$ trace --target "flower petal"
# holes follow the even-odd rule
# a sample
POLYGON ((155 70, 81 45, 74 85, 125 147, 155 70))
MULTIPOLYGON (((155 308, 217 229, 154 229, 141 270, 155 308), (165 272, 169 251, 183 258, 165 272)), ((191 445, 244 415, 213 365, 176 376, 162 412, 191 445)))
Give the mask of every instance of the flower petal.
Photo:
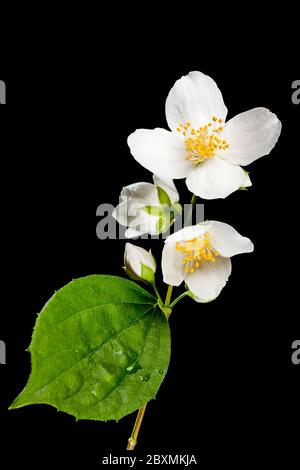
POLYGON ((182 262, 182 253, 176 250, 174 243, 165 243, 162 254, 162 265, 163 279, 165 283, 174 286, 179 286, 182 282, 184 278, 184 268, 182 262))
POLYGON ((179 241, 185 241, 190 240, 199 236, 205 233, 208 229, 208 227, 207 222, 204 222, 197 225, 191 226, 186 227, 180 230, 179 230, 171 235, 169 235, 165 241, 165 244, 173 243, 173 244, 179 241))
POLYGON ((254 246, 250 239, 246 237, 241 236, 233 227, 225 223, 217 221, 209 221, 209 227, 208 231, 209 233, 212 246, 217 250, 222 257, 231 257, 238 254, 251 252, 254 250, 254 246))
POLYGON ((188 273, 186 276, 186 283, 190 291, 196 296, 198 301, 206 302, 212 300, 218 296, 225 285, 231 273, 231 260, 227 258, 218 257, 214 263, 208 262, 204 262, 203 266, 197 269, 192 273, 188 273))
POLYGON ((167 98, 166 103, 166 117, 170 129, 174 131, 180 123, 185 124, 189 121, 194 128, 196 129, 210 122, 213 116, 221 118, 225 121, 227 113, 227 109, 224 103, 221 93, 213 79, 206 75, 200 72, 190 72, 189 74, 176 81, 167 98))
POLYGON ((142 236, 145 232, 143 232, 136 230, 132 228, 128 228, 125 232, 125 237, 128 239, 134 238, 142 236))
POLYGON ((243 185, 244 188, 250 187, 252 186, 252 182, 248 173, 245 172, 245 175, 246 177, 244 182, 243 185))
POLYGON ((124 262, 125 266, 129 265, 131 269, 137 276, 141 276, 142 272, 141 273, 142 264, 148 266, 154 273, 156 269, 151 253, 140 247, 127 242, 125 246, 124 258, 124 262))
POLYGON ((184 178, 189 174, 192 169, 192 164, 186 158, 186 153, 184 141, 171 132, 158 128, 152 130, 141 129, 137 130, 128 137, 128 144, 133 157, 144 167, 157 175, 167 178, 184 178))
POLYGON ((155 175, 153 175, 153 180, 155 185, 160 187, 161 188, 167 193, 170 199, 172 204, 173 204, 179 201, 179 195, 174 183, 172 179, 161 178, 155 175))
POLYGON ((155 235, 158 233, 157 228, 158 217, 153 215, 148 214, 148 213, 143 210, 138 210, 136 216, 133 218, 129 220, 128 227, 134 229, 139 232, 155 235))
POLYGON ((119 204, 119 205, 115 207, 112 213, 112 215, 118 223, 124 226, 128 226, 129 219, 128 208, 128 202, 126 201, 124 201, 119 204))
POLYGON ((224 155, 224 159, 232 163, 243 166, 251 163, 262 156, 269 154, 277 142, 280 135, 282 126, 276 115, 265 108, 256 108, 238 115, 226 123, 222 136, 229 143, 229 148, 224 155))
POLYGON ((121 194, 121 199, 124 200, 134 199, 137 203, 141 203, 142 206, 149 205, 159 205, 159 200, 157 195, 157 191, 154 185, 150 183, 144 182, 138 182, 140 183, 135 183, 127 186, 122 189, 121 194))
POLYGON ((145 212, 140 210, 148 203, 142 200, 137 200, 129 198, 123 198, 123 201, 119 205, 114 208, 112 215, 117 221, 120 225, 127 226, 135 225, 140 222, 135 222, 136 218, 139 216, 140 212, 144 213, 145 212))
POLYGON ((188 176, 186 182, 188 188, 192 193, 205 199, 211 199, 224 198, 249 182, 249 178, 241 167, 229 163, 217 157, 212 157, 199 164, 188 176))

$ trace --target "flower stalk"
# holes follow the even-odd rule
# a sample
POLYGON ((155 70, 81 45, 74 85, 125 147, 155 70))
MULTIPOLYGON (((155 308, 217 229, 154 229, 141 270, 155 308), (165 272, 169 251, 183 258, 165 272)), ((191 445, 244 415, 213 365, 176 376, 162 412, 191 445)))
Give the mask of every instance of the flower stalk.
POLYGON ((169 284, 166 296, 165 304, 164 306, 168 308, 170 306, 173 289, 173 287, 174 286, 170 285, 169 284))
POLYGON ((194 209, 197 201, 197 196, 194 194, 193 194, 190 205, 190 209, 186 220, 184 225, 185 227, 191 225, 193 214, 194 209))
MULTIPOLYGON (((130 437, 128 440, 127 450, 134 450, 137 444, 138 435, 142 424, 146 409, 147 403, 139 409, 133 429, 130 437)), ((171 303, 172 292, 173 290, 173 286, 169 285, 168 288, 165 302, 164 304, 158 291, 154 283, 153 288, 158 298, 158 304, 161 309, 168 320, 169 317, 172 311, 170 303, 171 303)), ((176 300, 180 300, 183 296, 182 294, 176 300)), ((189 292, 184 293, 185 296, 189 292)), ((174 302, 173 303, 175 306, 174 302)))
POLYGON ((186 291, 184 292, 180 295, 170 304, 170 308, 173 309, 174 306, 182 299, 187 296, 191 296, 191 295, 190 291, 186 291))
POLYGON ((134 450, 137 443, 137 441, 139 433, 144 416, 147 404, 144 405, 144 406, 139 409, 134 426, 131 436, 128 440, 127 450, 134 450))

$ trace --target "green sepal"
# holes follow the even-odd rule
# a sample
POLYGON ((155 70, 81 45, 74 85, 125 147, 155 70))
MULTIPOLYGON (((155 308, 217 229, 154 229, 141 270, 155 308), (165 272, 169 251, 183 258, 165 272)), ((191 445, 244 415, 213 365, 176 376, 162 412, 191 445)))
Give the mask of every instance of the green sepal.
POLYGON ((154 206, 148 205, 142 208, 142 210, 143 210, 148 214, 152 216, 154 216, 158 217, 162 216, 162 215, 164 211, 163 207, 158 206, 154 206))
POLYGON ((175 214, 179 214, 179 215, 181 214, 183 209, 180 203, 175 203, 171 206, 171 210, 173 210, 175 214))
POLYGON ((155 280, 155 275, 152 269, 148 266, 143 263, 141 263, 141 278, 145 281, 151 284, 153 284, 155 280))
POLYGON ((172 205, 172 203, 169 196, 165 190, 158 186, 155 187, 157 187, 158 197, 161 205, 167 204, 170 208, 172 205))

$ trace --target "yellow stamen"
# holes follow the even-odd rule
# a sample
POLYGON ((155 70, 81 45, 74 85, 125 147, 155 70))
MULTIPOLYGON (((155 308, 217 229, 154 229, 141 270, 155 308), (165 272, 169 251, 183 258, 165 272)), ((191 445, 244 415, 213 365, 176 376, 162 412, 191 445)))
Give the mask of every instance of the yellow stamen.
POLYGON ((182 252, 184 256, 181 263, 185 266, 183 271, 193 273, 196 269, 201 268, 205 262, 210 262, 214 263, 219 255, 219 253, 212 247, 209 235, 206 231, 203 235, 187 241, 176 242, 176 250, 182 252))
POLYGON ((182 123, 175 129, 185 137, 185 146, 187 154, 186 159, 192 161, 192 163, 196 165, 204 161, 204 160, 215 156, 217 151, 221 150, 223 151, 228 149, 229 145, 226 140, 218 138, 220 134, 223 130, 223 126, 217 126, 224 121, 213 115, 212 121, 198 129, 191 127, 190 121, 185 124, 182 123))

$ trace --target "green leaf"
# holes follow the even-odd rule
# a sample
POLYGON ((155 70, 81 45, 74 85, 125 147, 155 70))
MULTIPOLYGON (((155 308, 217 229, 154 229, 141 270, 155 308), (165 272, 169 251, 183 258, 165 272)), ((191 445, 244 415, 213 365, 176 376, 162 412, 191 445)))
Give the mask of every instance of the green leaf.
POLYGON ((131 281, 113 276, 95 275, 75 280, 55 293, 38 316, 30 348, 32 363, 32 371, 27 385, 11 406, 12 409, 34 404, 49 404, 80 419, 104 420, 119 419, 139 408, 155 396, 163 380, 168 368, 170 353, 170 334, 168 324, 163 314, 155 305, 157 301, 153 296, 131 281))
POLYGON ((161 205, 165 204, 168 205, 170 207, 172 204, 171 200, 170 200, 169 196, 165 190, 158 186, 157 185, 158 197, 161 205))

